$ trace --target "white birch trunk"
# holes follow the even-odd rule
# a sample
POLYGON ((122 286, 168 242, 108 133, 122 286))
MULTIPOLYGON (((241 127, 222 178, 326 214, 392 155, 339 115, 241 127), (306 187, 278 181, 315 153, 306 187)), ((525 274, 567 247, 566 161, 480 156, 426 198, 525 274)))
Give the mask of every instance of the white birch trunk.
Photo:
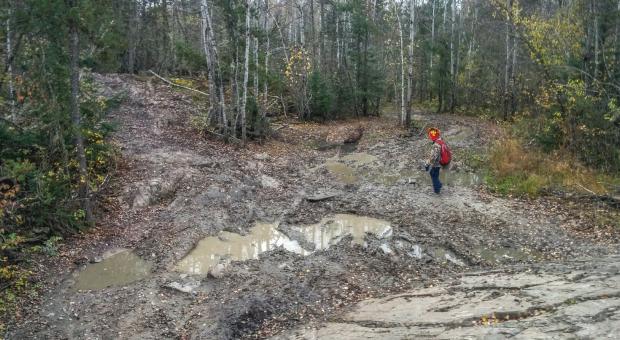
POLYGON ((409 124, 411 115, 411 109, 413 93, 413 72, 414 54, 415 32, 415 12, 416 0, 409 0, 410 9, 409 24, 409 35, 410 43, 409 41, 408 62, 408 75, 407 104, 406 111, 405 124, 409 124))
POLYGON ((207 69, 210 104, 209 115, 209 119, 214 110, 214 108, 218 99, 216 91, 215 78, 215 71, 212 58, 209 38, 207 32, 209 30, 207 18, 208 14, 207 10, 208 8, 207 0, 202 0, 201 12, 201 36, 203 48, 207 64, 207 69))
MULTIPOLYGON (((269 68, 270 46, 270 34, 268 17, 269 11, 269 0, 265 0, 265 15, 264 28, 267 40, 266 43, 265 56, 265 60, 264 64, 265 74, 267 76, 264 80, 264 92, 263 99, 266 106, 268 102, 268 80, 269 68)), ((263 110, 263 115, 266 115, 266 110, 263 110)))
POLYGON ((400 16, 400 8, 395 5, 396 15, 398 23, 399 30, 400 46, 401 70, 401 124, 405 127, 406 115, 406 108, 405 87, 406 87, 405 82, 405 67, 404 48, 404 44, 403 31, 402 24, 400 16))
POLYGON ((456 12, 456 0, 452 0, 451 21, 450 44, 450 63, 451 85, 451 92, 450 109, 453 114, 455 104, 455 98, 456 76, 456 70, 455 47, 455 34, 456 12))
POLYGON ((506 0, 507 15, 506 20, 505 45, 506 55, 505 59, 504 90, 504 119, 508 119, 509 101, 510 74, 511 60, 511 46, 510 42, 512 6, 512 0, 506 0))
POLYGON ((340 70, 340 59, 341 61, 340 54, 340 23, 339 25, 340 20, 340 16, 338 13, 336 16, 336 55, 337 69, 340 70))
POLYGON ((207 31, 206 35, 207 47, 211 61, 214 77, 213 84, 217 84, 219 95, 219 105, 219 117, 222 129, 226 131, 228 123, 226 115, 225 96, 222 75, 217 51, 217 47, 213 25, 211 19, 207 0, 203 0, 203 8, 207 31))
POLYGON ((305 47, 305 15, 303 7, 303 3, 299 6, 300 16, 299 28, 300 34, 300 42, 302 47, 305 47))
POLYGON ((259 42, 257 37, 254 37, 253 41, 254 45, 254 49, 253 52, 255 68, 254 77, 254 94, 255 100, 259 101, 258 100, 259 96, 259 52, 258 54, 259 46, 259 42))
POLYGON ((324 45, 323 25, 324 15, 324 5, 323 1, 320 1, 319 16, 319 34, 318 55, 318 64, 320 69, 322 65, 322 56, 324 45))
POLYGON ((444 2, 443 20, 443 24, 442 25, 444 33, 447 29, 446 26, 447 12, 448 8, 448 4, 450 0, 448 0, 444 2))
POLYGON ((247 137, 246 128, 246 116, 247 92, 249 72, 249 56, 250 34, 250 6, 249 1, 251 0, 246 0, 246 17, 245 24, 246 22, 245 39, 244 68, 243 89, 242 95, 241 110, 241 122, 242 134, 241 138, 244 145, 247 137))
POLYGON ((434 52, 435 30, 435 16, 436 4, 436 0, 431 0, 432 2, 432 8, 431 29, 431 43, 430 66, 430 70, 432 73, 434 52))
POLYGON ((129 5, 131 13, 130 14, 128 36, 128 63, 127 67, 130 74, 134 74, 135 63, 136 41, 137 27, 138 23, 137 16, 138 6, 135 1, 131 1, 129 5))

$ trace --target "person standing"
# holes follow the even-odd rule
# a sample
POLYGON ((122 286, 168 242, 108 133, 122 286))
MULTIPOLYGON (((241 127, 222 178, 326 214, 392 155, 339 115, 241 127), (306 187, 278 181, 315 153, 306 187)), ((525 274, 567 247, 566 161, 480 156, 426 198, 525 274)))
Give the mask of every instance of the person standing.
POLYGON ((436 194, 439 194, 443 185, 440 181, 439 176, 441 167, 449 164, 451 156, 449 149, 441 137, 439 129, 433 127, 428 129, 428 137, 433 142, 426 161, 425 168, 428 173, 429 171, 432 181, 433 189, 436 194))

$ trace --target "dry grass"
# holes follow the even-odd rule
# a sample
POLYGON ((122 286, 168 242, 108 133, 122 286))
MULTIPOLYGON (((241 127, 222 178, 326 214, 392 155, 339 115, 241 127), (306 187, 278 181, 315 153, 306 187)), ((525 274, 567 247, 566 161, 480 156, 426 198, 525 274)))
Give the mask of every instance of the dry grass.
POLYGON ((582 165, 576 160, 565 152, 546 153, 534 148, 526 148, 519 140, 512 138, 505 138, 493 145, 489 157, 489 163, 490 171, 486 181, 492 189, 505 194, 517 194, 535 196, 550 190, 567 190, 601 195, 609 193, 607 189, 610 184, 619 180, 597 172, 582 165))

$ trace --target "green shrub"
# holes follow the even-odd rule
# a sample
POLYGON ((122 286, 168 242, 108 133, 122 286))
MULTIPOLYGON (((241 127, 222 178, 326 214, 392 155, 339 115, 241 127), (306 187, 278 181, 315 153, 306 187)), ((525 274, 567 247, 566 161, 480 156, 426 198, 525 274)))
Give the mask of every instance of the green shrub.
POLYGON ((329 84, 317 70, 310 75, 309 84, 311 96, 310 99, 310 117, 313 119, 324 120, 332 116, 333 110, 333 104, 334 100, 330 84, 329 84))

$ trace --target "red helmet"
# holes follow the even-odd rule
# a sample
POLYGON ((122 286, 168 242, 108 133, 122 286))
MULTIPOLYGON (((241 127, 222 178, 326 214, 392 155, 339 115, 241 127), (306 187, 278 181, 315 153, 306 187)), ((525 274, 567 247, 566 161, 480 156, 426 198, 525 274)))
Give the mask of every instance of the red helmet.
POLYGON ((428 134, 429 138, 433 141, 437 140, 440 136, 440 130, 436 128, 432 127, 428 129, 428 134))

